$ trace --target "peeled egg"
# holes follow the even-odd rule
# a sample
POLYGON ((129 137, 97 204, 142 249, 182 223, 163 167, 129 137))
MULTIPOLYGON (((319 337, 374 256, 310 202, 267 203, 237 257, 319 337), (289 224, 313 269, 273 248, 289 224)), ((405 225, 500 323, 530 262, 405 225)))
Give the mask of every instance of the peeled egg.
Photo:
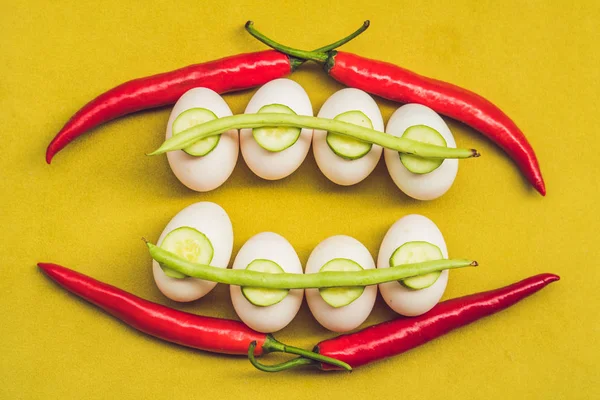
MULTIPOLYGON (((313 151, 318 167, 327 178, 336 184, 346 186, 355 184, 365 179, 375 168, 381 156, 382 147, 374 144, 370 151, 362 157, 354 160, 349 160, 336 155, 326 142, 327 132, 322 130, 314 130, 313 137, 313 151)), ((382 116, 378 106, 371 96, 362 90, 351 88, 346 88, 338 91, 328 98, 319 111, 318 117, 332 119, 345 112, 354 110, 361 111, 370 119, 374 130, 383 131, 384 127, 382 116)))
MULTIPOLYGON (((235 128, 222 134, 216 147, 209 153, 200 157, 192 156, 181 150, 173 151, 167 153, 168 162, 174 174, 184 185, 193 190, 203 192, 215 189, 223 184, 229 177, 233 171, 238 157, 239 149, 238 132, 235 128)), ((166 132, 166 140, 172 136, 172 126, 174 121, 182 112, 194 108, 204 108, 210 110, 219 118, 232 115, 230 108, 220 95, 210 89, 201 87, 192 89, 183 94, 174 107, 168 120, 166 132)))
MULTIPOLYGON (((276 180, 284 178, 290 175, 301 165, 309 151, 312 138, 312 129, 302 129, 300 136, 296 142, 287 149, 277 152, 271 152, 261 147, 255 140, 252 134, 252 129, 241 129, 240 134, 240 143, 242 155, 249 168, 258 176, 267 180, 276 180)), ((298 115, 313 116, 312 106, 306 91, 297 83, 288 79, 276 79, 262 86, 251 99, 245 110, 245 114, 257 113, 263 106, 273 104, 281 104, 287 106, 298 115)))
MULTIPOLYGON (((318 289, 306 289, 306 296, 309 308, 317 321, 325 328, 335 332, 346 332, 354 329, 361 325, 369 315, 374 305, 377 294, 377 285, 366 286, 361 296, 346 306, 335 308, 325 302, 318 289)), ((351 237, 343 235, 336 235, 328 238, 318 244, 312 252, 307 263, 305 273, 317 273, 330 260, 338 258, 345 258, 354 261, 366 270, 375 268, 374 260, 367 248, 357 240, 351 237)))
MULTIPOLYGON (((240 286, 230 285, 230 292, 231 298, 235 310, 240 319, 251 328, 260 332, 274 332, 280 330, 289 324, 297 314, 302 302, 304 290, 300 289, 293 289, 278 303, 268 306, 257 306, 249 302, 243 294, 240 286)), ((276 233, 264 232, 251 237, 242 247, 238 253, 233 264, 233 269, 245 269, 252 261, 262 259, 270 260, 276 263, 287 273, 303 274, 301 263, 292 245, 284 238, 276 233)))
MULTIPOLYGON (((431 200, 439 197, 446 193, 452 185, 456 177, 458 169, 458 159, 447 159, 436 169, 429 173, 423 174, 415 174, 406 169, 402 163, 398 152, 385 148, 384 155, 386 165, 390 175, 397 186, 407 195, 419 200, 431 200)), ((434 129, 442 135, 446 141, 448 147, 457 148, 453 135, 444 121, 435 111, 423 105, 417 104, 407 104, 397 109, 392 115, 386 127, 386 132, 398 137, 402 136, 409 127, 417 125, 424 125, 434 129)))
MULTIPOLYGON (((231 256, 233 245, 233 231, 231 222, 225 210, 215 203, 209 202, 198 202, 185 208, 173 217, 160 235, 157 245, 161 245, 166 235, 177 228, 185 226, 193 228, 204 234, 212 244, 214 253, 210 265, 222 268, 227 268, 231 256)), ((215 287, 216 283, 188 277, 182 279, 174 278, 165 275, 158 262, 153 261, 153 273, 155 281, 160 291, 170 299, 181 302, 193 301, 204 296, 215 287)))
MULTIPOLYGON (((421 215, 413 214, 401 218, 392 225, 386 234, 380 247, 377 263, 377 268, 389 268, 390 258, 396 249, 405 243, 415 241, 425 241, 437 246, 441 251, 444 258, 448 258, 448 251, 442 234, 436 225, 429 219, 421 215)), ((420 315, 428 311, 438 303, 444 293, 448 280, 448 270, 444 270, 434 284, 426 288, 418 290, 410 289, 396 281, 380 284, 379 289, 386 303, 397 313, 407 316, 413 316, 420 315)))

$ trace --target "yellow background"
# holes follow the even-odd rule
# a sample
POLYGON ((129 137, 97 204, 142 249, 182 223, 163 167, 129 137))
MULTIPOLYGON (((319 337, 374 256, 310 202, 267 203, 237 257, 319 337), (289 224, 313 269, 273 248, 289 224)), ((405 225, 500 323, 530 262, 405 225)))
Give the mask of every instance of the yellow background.
MULTIPOLYGON (((597 2, 468 2, 297 1, 258 3, 243 1, 119 1, 8 2, 0 14, 0 120, 3 124, 0 163, 2 277, 0 281, 0 399, 33 398, 299 398, 483 398, 596 398, 600 397, 598 296, 599 168, 600 9, 597 2), (247 19, 278 40, 304 48, 315 48, 347 34, 368 18, 373 26, 343 50, 387 61, 469 88, 496 102, 520 125, 537 151, 549 192, 544 199, 528 186, 512 162, 488 140, 462 125, 448 120, 460 146, 480 149, 482 158, 461 162, 458 177, 450 192, 434 202, 411 201, 394 186, 382 162, 366 181, 349 189, 335 186, 321 175, 311 155, 293 176, 275 183, 260 180, 239 160, 232 178, 218 190, 203 195, 185 189, 171 173, 165 157, 145 157, 162 142, 169 109, 141 113, 102 126, 59 153, 50 167, 43 162, 46 145, 72 114, 91 98, 123 81, 229 55, 264 49, 241 28, 247 19), (225 285, 198 302, 179 306, 163 297, 152 281, 149 258, 140 236, 156 239, 169 219, 185 206, 200 200, 216 201, 228 211, 235 228, 234 254, 250 236, 269 229, 289 238, 304 262, 315 244, 333 234, 352 234, 375 254, 386 230, 398 217, 417 212, 432 218, 444 233, 451 255, 475 257, 482 267, 452 272, 445 298, 496 288, 540 272, 557 272, 563 279, 515 307, 400 356, 347 373, 331 374, 303 370, 277 375, 259 373, 245 360, 193 351, 146 337, 59 289, 35 268, 36 261, 57 262, 148 299, 195 313, 235 318, 225 285)), ((276 337, 304 348, 334 335, 318 326, 304 304, 298 317, 276 337)), ((316 112, 328 96, 342 87, 322 73, 317 65, 307 65, 291 77, 306 87, 316 112)), ((254 91, 224 96, 235 114, 242 112, 254 91)), ((395 317, 380 299, 365 326, 395 317)), ((377 98, 386 121, 397 105, 377 98)))

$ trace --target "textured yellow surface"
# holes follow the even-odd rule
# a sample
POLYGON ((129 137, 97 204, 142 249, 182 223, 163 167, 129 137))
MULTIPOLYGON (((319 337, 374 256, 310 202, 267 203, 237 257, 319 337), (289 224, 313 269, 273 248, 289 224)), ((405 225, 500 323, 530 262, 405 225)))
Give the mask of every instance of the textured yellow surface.
MULTIPOLYGON (((334 398, 532 398, 600 398, 598 295, 599 164, 600 10, 597 2, 412 2, 287 1, 264 4, 241 1, 152 1, 111 1, 9 2, 0 13, 0 119, 3 123, 0 192, 2 275, 0 282, 0 398, 89 398, 334 398), (247 18, 275 38, 302 48, 316 48, 353 30, 369 17, 373 26, 344 50, 384 60, 473 89, 499 104, 523 128, 539 156, 549 193, 544 199, 529 187, 509 159, 495 146, 465 126, 449 120, 459 145, 480 149, 482 158, 461 162, 458 178, 448 194, 433 202, 416 202, 396 190, 382 162, 367 180, 353 188, 337 188, 321 175, 311 155, 293 176, 276 183, 256 179, 240 159, 232 178, 217 191, 201 195, 185 189, 171 174, 165 158, 143 155, 161 144, 169 109, 142 113, 104 125, 66 148, 49 167, 44 161, 45 146, 75 110, 97 94, 125 80, 238 53, 264 49, 241 29, 247 18), (304 263, 315 244, 333 234, 352 234, 375 254, 386 230, 396 219, 409 213, 423 213, 434 220, 445 235, 451 255, 474 257, 482 267, 452 272, 445 298, 495 288, 540 272, 557 272, 563 279, 516 306, 406 354, 345 374, 304 371, 269 376, 254 370, 246 360, 196 352, 148 338, 59 289, 35 269, 38 261, 57 262, 156 302, 198 313, 235 319, 226 286, 219 286, 207 298, 180 306, 164 298, 152 282, 149 257, 139 237, 157 238, 167 221, 183 207, 199 200, 217 201, 229 212, 235 231, 235 252, 253 234, 271 229, 292 242, 304 263)), ((304 304, 296 320, 276 336, 287 342, 306 347, 333 335, 318 326, 304 304)), ((306 88, 316 110, 340 85, 326 77, 316 65, 307 65, 291 77, 306 88)), ((234 113, 241 113, 254 91, 225 96, 234 113)), ((380 299, 366 325, 395 317, 380 299)), ((397 105, 378 99, 386 121, 397 105)))

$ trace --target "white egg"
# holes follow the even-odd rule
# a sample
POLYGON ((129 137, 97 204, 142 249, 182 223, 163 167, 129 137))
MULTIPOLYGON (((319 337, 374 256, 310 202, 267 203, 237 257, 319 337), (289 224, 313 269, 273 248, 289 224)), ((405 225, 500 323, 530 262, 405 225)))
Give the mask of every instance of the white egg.
MULTIPOLYGON (((250 169, 258 176, 267 180, 276 180, 284 178, 290 175, 301 165, 309 151, 312 138, 312 129, 302 129, 300 136, 292 146, 280 152, 271 152, 261 147, 255 140, 252 134, 252 129, 241 129, 240 134, 240 144, 243 158, 250 169)), ((313 116, 312 106, 306 91, 297 83, 288 79, 276 79, 262 86, 251 99, 245 110, 245 114, 256 113, 264 106, 271 104, 281 104, 290 108, 298 115, 313 116)))
MULTIPOLYGON (((163 231, 157 243, 160 247, 166 235, 173 230, 183 226, 193 227, 205 235, 212 244, 214 253, 210 265, 222 268, 227 268, 231 256, 233 245, 233 231, 231 222, 225 210, 215 203, 207 202, 198 202, 185 208, 172 218, 163 231)), ((159 289, 164 295, 173 300, 183 302, 191 301, 201 298, 215 287, 216 283, 189 277, 181 279, 166 276, 157 261, 153 261, 153 273, 155 281, 159 289)))
MULTIPOLYGON (((326 303, 317 289, 306 289, 306 296, 308 305, 315 319, 324 327, 335 332, 346 332, 354 329, 361 325, 369 315, 374 305, 377 294, 377 285, 366 286, 361 296, 351 303, 345 306, 336 308, 326 303)), ((319 243, 312 252, 308 260, 305 273, 316 273, 330 260, 338 258, 346 258, 354 261, 367 270, 375 268, 375 263, 368 249, 356 239, 343 235, 339 235, 330 237, 319 243)))
MULTIPOLYGON (((365 179, 375 168, 381 156, 382 147, 374 145, 366 155, 356 160, 347 160, 335 154, 326 142, 327 132, 322 130, 314 130, 313 137, 313 151, 318 167, 327 178, 336 184, 346 186, 355 184, 365 179)), ((378 106, 371 96, 362 90, 351 88, 346 88, 338 91, 328 98, 319 111, 318 117, 332 119, 345 112, 355 110, 361 111, 370 119, 375 130, 384 131, 384 126, 382 116, 378 106)))
MULTIPOLYGON (((200 157, 192 156, 181 150, 173 151, 167 153, 168 162, 174 174, 184 185, 193 190, 203 192, 215 189, 223 184, 229 177, 233 171, 238 157, 239 149, 238 132, 235 128, 222 134, 216 147, 207 155, 200 157)), ((172 136, 172 126, 175 119, 183 112, 192 108, 204 108, 210 110, 219 118, 232 115, 230 108, 220 95, 208 88, 194 88, 182 95, 175 105, 168 120, 166 132, 166 140, 172 136)))
MULTIPOLYGON (((396 249, 405 243, 413 241, 425 241, 437 246, 441 251, 444 258, 448 258, 447 247, 441 232, 431 220, 421 215, 413 214, 404 217, 395 222, 386 234, 380 247, 377 263, 377 268, 389 268, 389 260, 396 249)), ((414 316, 422 314, 428 311, 436 305, 444 293, 448 280, 448 270, 444 270, 434 284, 424 289, 416 290, 407 288, 396 281, 380 284, 379 289, 388 306, 398 313, 407 316, 414 316)))
MULTIPOLYGON (((289 291, 285 298, 278 303, 265 307, 253 305, 244 296, 240 286, 230 285, 230 292, 231 298, 235 310, 240 319, 251 328, 260 332, 274 332, 282 329, 290 323, 298 312, 302 302, 304 290, 300 289, 294 289, 289 291)), ((263 232, 252 237, 242 246, 235 259, 232 269, 245 269, 253 261, 259 259, 271 260, 279 265, 285 272, 299 274, 303 273, 301 262, 291 244, 284 238, 276 233, 268 232, 263 232)))
MULTIPOLYGON (((386 165, 390 175, 397 186, 407 195, 419 200, 430 200, 440 197, 449 190, 455 179, 458 169, 458 159, 447 159, 435 170, 426 174, 415 174, 407 170, 401 161, 398 152, 385 148, 384 155, 386 165)), ((397 109, 392 115, 386 127, 386 132, 398 137, 402 136, 409 127, 417 125, 425 125, 438 131, 445 139, 448 147, 457 148, 453 135, 444 121, 435 111, 423 105, 417 104, 407 104, 397 109)))

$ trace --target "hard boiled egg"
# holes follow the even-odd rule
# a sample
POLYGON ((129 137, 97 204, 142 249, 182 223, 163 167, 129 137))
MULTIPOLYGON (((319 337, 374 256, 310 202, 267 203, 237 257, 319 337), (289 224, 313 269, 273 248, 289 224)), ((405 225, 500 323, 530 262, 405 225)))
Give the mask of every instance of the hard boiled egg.
MULTIPOLYGON (((254 138, 251 129, 241 129, 240 134, 240 144, 243 158, 250 169, 259 177, 269 180, 276 180, 284 178, 290 175, 301 165, 309 151, 312 138, 312 129, 302 129, 298 140, 291 146, 279 152, 273 152, 265 149, 258 144, 254 138)), ((245 113, 256 113, 264 106, 274 104, 280 104, 288 107, 298 115, 313 116, 312 106, 306 91, 297 83, 288 79, 276 79, 264 85, 254 94, 246 108, 245 113)))
MULTIPOLYGON (((267 306, 258 306, 251 303, 244 295, 240 286, 230 285, 230 292, 231 298, 235 310, 240 319, 251 328, 260 332, 274 332, 280 330, 289 324, 298 312, 302 302, 304 290, 300 289, 289 290, 286 296, 278 303, 267 306)), ((246 269, 254 260, 269 260, 279 265, 283 271, 288 273, 303 274, 301 263, 292 245, 284 238, 276 233, 264 232, 251 237, 242 247, 238 253, 233 264, 233 269, 246 269)))
MULTIPOLYGON (((230 176, 235 166, 239 151, 238 130, 232 129, 220 135, 217 146, 209 153, 199 157, 190 155, 181 150, 173 151, 167 153, 168 162, 174 174, 184 185, 193 190, 203 192, 215 189, 223 184, 230 176)), ((166 132, 166 140, 172 136, 173 123, 178 116, 185 111, 195 108, 202 108, 212 111, 218 118, 232 115, 230 108, 220 95, 208 88, 194 88, 182 95, 175 105, 168 120, 166 132)))
MULTIPOLYGON (((446 159, 437 169, 425 174, 416 174, 409 171, 403 164, 397 151, 385 149, 384 154, 386 165, 390 175, 397 186, 409 196, 419 200, 430 200, 440 197, 449 190, 455 179, 458 169, 458 159, 446 159)), ((444 121, 435 111, 423 105, 417 104, 407 104, 397 109, 392 115, 386 127, 386 132, 398 137, 402 136, 409 127, 419 125, 424 125, 434 129, 443 136, 448 147, 456 148, 456 144, 453 135, 444 121)))
MULTIPOLYGON (((430 243, 438 247, 444 258, 448 258, 447 247, 441 232, 431 220, 421 215, 414 214, 403 217, 393 224, 386 234, 380 247, 377 262, 377 268, 389 268, 390 258, 399 247, 408 242, 422 241, 430 243)), ((436 305, 444 293, 448 280, 448 270, 444 270, 434 284, 424 289, 416 290, 407 288, 397 281, 380 284, 379 289, 388 306, 398 313, 407 316, 414 316, 422 314, 428 311, 436 305)))
MULTIPOLYGON (((322 130, 314 130, 313 139, 313 151, 318 167, 327 178, 336 184, 346 186, 355 184, 365 179, 375 168, 381 156, 382 148, 377 145, 373 145, 370 151, 361 158, 350 160, 337 155, 326 142, 327 132, 322 130)), ((382 116, 378 106, 371 96, 362 90, 351 88, 346 88, 338 91, 328 98, 319 111, 318 117, 333 119, 346 112, 356 110, 366 114, 374 130, 383 131, 384 127, 382 116)))
MULTIPOLYGON (((354 329, 361 325, 369 315, 375 303, 377 292, 377 285, 366 286, 361 296, 347 305, 336 308, 327 303, 321 295, 319 289, 306 289, 306 296, 308 305, 315 319, 324 327, 335 332, 346 332, 354 329)), ((367 248, 357 240, 351 237, 343 235, 336 235, 328 238, 318 244, 312 252, 307 263, 305 273, 318 273, 325 264, 334 259, 348 259, 357 263, 364 269, 375 269, 375 264, 371 255, 367 248)))
MULTIPOLYGON (((231 222, 225 210, 215 203, 209 202, 199 202, 186 207, 173 217, 164 229, 159 238, 157 245, 161 245, 165 237, 172 231, 181 227, 190 227, 195 229, 206 236, 213 248, 213 254, 210 265, 222 268, 227 268, 231 256, 233 245, 233 231, 231 222)), ((173 300, 183 302, 192 301, 202 297, 213 289, 217 283, 188 277, 182 279, 169 277, 163 271, 158 262, 153 261, 153 273, 155 281, 159 289, 164 295, 173 300)))

